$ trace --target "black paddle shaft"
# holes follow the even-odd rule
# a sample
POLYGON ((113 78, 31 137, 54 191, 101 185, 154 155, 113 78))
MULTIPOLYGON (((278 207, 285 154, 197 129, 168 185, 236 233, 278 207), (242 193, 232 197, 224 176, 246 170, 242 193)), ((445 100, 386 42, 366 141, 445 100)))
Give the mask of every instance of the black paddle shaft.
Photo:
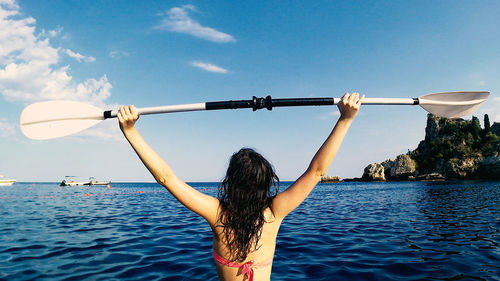
POLYGON ((206 102, 206 110, 236 109, 245 108, 252 108, 254 112, 259 109, 265 108, 271 111, 273 107, 302 106, 311 106, 330 105, 334 105, 334 98, 295 98, 273 99, 269 96, 262 98, 258 98, 255 96, 253 96, 252 100, 236 100, 212 102, 206 102))

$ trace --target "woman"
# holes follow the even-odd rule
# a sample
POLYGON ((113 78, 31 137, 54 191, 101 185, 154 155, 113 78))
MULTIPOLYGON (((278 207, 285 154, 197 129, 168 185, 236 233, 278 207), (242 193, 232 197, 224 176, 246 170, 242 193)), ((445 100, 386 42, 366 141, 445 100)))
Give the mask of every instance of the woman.
POLYGON ((141 160, 157 181, 162 185, 178 200, 189 209, 204 218, 211 227, 213 234, 213 255, 220 280, 270 280, 272 261, 275 250, 277 233, 284 218, 304 200, 325 173, 336 154, 342 141, 359 109, 364 97, 359 98, 359 93, 346 93, 338 105, 341 115, 329 136, 315 155, 306 171, 286 190, 278 194, 278 178, 267 160, 251 149, 243 149, 232 155, 226 176, 219 189, 219 199, 197 191, 178 178, 167 163, 146 143, 134 126, 139 116, 134 106, 125 106, 121 108, 118 117, 121 130, 141 160))

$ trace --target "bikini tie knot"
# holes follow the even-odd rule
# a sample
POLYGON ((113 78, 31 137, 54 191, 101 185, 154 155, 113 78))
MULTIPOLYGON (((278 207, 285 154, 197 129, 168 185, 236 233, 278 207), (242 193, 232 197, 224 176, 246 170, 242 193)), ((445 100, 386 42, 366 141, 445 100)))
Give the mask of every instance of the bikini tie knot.
POLYGON ((254 272, 253 270, 253 266, 254 262, 253 261, 249 261, 247 262, 241 266, 243 276, 244 275, 245 275, 248 281, 252 281, 253 279, 254 272))

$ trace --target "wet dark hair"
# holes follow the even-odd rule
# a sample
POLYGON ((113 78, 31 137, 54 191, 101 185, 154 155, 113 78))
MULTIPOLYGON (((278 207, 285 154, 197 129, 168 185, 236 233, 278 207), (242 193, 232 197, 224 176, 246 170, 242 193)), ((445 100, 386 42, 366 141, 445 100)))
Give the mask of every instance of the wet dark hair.
POLYGON ((252 247, 256 250, 262 233, 262 228, 265 222, 264 210, 271 207, 272 201, 278 192, 279 186, 279 179, 270 163, 261 155, 252 149, 247 148, 243 148, 232 155, 227 171, 226 175, 219 187, 220 214, 218 219, 219 227, 223 227, 223 234, 229 251, 233 260, 241 262, 245 260, 252 247))

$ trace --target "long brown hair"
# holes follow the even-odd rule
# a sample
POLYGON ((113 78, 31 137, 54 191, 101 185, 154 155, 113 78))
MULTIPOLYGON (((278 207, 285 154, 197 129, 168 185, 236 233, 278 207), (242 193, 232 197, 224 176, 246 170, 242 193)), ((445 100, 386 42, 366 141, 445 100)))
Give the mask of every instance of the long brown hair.
POLYGON ((233 261, 243 262, 253 247, 256 251, 262 232, 262 228, 265 222, 264 210, 271 207, 272 201, 278 192, 279 186, 279 179, 270 163, 261 155, 252 149, 247 148, 243 148, 232 155, 227 171, 226 175, 221 184, 218 192, 221 209, 218 220, 219 227, 223 227, 223 234, 233 261))

